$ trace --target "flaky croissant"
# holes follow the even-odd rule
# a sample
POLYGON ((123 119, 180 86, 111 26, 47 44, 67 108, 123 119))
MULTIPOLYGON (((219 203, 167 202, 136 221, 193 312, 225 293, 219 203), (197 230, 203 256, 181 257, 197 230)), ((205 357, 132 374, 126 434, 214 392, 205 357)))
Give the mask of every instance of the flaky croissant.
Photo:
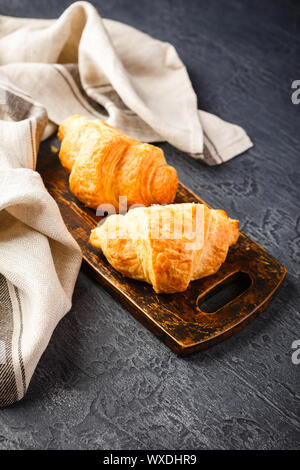
POLYGON ((167 204, 173 202, 175 197, 178 183, 176 169, 167 164, 162 150, 152 145, 140 142, 124 134, 115 128, 100 120, 90 120, 83 116, 76 115, 67 119, 59 126, 58 137, 62 141, 59 157, 62 164, 70 173, 69 183, 71 192, 82 202, 87 206, 95 209, 102 204, 111 204, 118 212, 120 196, 127 196, 127 208, 134 204, 140 204, 147 206, 154 204, 167 204))
POLYGON ((158 293, 174 293, 186 290, 191 280, 196 280, 215 273, 225 261, 229 247, 235 243, 239 237, 238 220, 231 220, 224 211, 210 209, 202 204, 183 203, 164 206, 154 206, 146 208, 136 208, 131 210, 125 215, 110 215, 103 224, 91 231, 90 242, 93 246, 100 248, 111 265, 123 275, 152 284, 154 289, 158 293))

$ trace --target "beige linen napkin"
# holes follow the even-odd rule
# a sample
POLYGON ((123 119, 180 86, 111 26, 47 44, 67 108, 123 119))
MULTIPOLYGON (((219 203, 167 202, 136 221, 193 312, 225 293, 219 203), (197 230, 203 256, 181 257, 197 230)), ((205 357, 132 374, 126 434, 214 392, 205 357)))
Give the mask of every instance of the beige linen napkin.
POLYGON ((57 20, 23 19, 0 16, 0 406, 10 404, 23 396, 39 359, 46 346, 57 323, 70 308, 72 295, 81 260, 80 250, 66 229, 56 204, 47 192, 39 175, 35 172, 36 158, 40 140, 49 136, 62 120, 73 114, 83 114, 91 118, 103 119, 141 141, 167 141, 176 147, 212 165, 221 163, 248 149, 253 144, 240 126, 227 123, 215 116, 197 109, 197 100, 185 68, 172 45, 154 39, 132 27, 110 20, 103 20, 93 6, 85 1, 72 4, 57 20))

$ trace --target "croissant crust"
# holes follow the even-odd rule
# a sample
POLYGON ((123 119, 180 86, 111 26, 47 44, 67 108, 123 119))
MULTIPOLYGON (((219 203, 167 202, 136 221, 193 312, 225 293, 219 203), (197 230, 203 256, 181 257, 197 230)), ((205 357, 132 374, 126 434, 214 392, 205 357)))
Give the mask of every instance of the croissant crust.
POLYGON ((134 204, 140 204, 147 206, 154 204, 168 204, 174 201, 178 183, 176 169, 167 164, 162 150, 155 146, 141 142, 128 136, 101 120, 91 120, 83 116, 77 115, 67 119, 59 126, 58 137, 61 141, 61 147, 59 157, 62 164, 70 173, 69 183, 71 192, 85 205, 95 209, 102 204, 111 205, 119 211, 119 196, 127 196, 127 209, 134 204))

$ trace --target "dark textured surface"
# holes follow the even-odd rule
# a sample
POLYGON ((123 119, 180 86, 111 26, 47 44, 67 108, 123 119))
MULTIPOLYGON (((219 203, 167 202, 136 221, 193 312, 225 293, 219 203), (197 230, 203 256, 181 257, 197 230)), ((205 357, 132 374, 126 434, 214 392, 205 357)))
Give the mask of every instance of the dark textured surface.
MULTIPOLYGON (((268 309, 241 332, 213 348, 186 359, 178 358, 124 309, 103 289, 83 273, 78 277, 72 310, 59 324, 33 378, 25 399, 11 407, 0 411, 0 448, 102 448, 106 449, 149 448, 192 448, 300 448, 300 365, 293 365, 291 358, 293 340, 300 339, 299 292, 300 258, 300 206, 299 119, 300 107, 291 103, 291 82, 299 78, 300 36, 300 7, 297 1, 219 1, 99 1, 95 2, 103 16, 126 22, 156 37, 173 43, 186 64, 199 99, 199 106, 245 127, 256 145, 247 153, 217 168, 209 168, 167 145, 163 146, 169 162, 177 168, 181 181, 214 207, 221 207, 241 220, 242 229, 281 261, 289 271, 282 287, 268 309)), ((70 2, 58 0, 41 1, 1 0, 0 13, 19 16, 56 17, 70 2)), ((51 142, 42 144, 41 153, 46 152, 51 142)))
MULTIPOLYGON (((58 157, 51 152, 39 156, 37 168, 49 192, 57 202, 66 225, 81 248, 84 262, 83 267, 137 318, 169 347, 180 355, 187 355, 212 346, 239 331, 265 309, 286 275, 286 268, 248 237, 241 233, 236 244, 230 248, 226 260, 215 274, 192 282, 184 292, 170 295, 157 295, 151 285, 133 280, 122 275, 111 266, 100 251, 89 243, 91 231, 97 226, 100 218, 95 211, 84 206, 69 190, 69 174, 62 166, 58 157), (201 303, 218 287, 238 273, 248 276, 248 284, 245 292, 241 295, 235 295, 228 304, 224 297, 222 288, 222 303, 217 313, 210 315, 201 311, 201 303)), ((180 182, 174 203, 202 203, 204 202, 180 182)))

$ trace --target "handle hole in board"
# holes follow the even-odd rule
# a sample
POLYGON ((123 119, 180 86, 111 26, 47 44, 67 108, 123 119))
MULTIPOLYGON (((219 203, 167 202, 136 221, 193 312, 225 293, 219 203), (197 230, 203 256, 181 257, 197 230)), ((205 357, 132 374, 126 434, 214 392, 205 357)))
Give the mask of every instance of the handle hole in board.
POLYGON ((250 276, 246 273, 240 271, 233 274, 218 284, 206 295, 197 299, 197 306, 202 312, 211 314, 217 312, 221 308, 239 296, 245 291, 249 288, 252 282, 250 276))

